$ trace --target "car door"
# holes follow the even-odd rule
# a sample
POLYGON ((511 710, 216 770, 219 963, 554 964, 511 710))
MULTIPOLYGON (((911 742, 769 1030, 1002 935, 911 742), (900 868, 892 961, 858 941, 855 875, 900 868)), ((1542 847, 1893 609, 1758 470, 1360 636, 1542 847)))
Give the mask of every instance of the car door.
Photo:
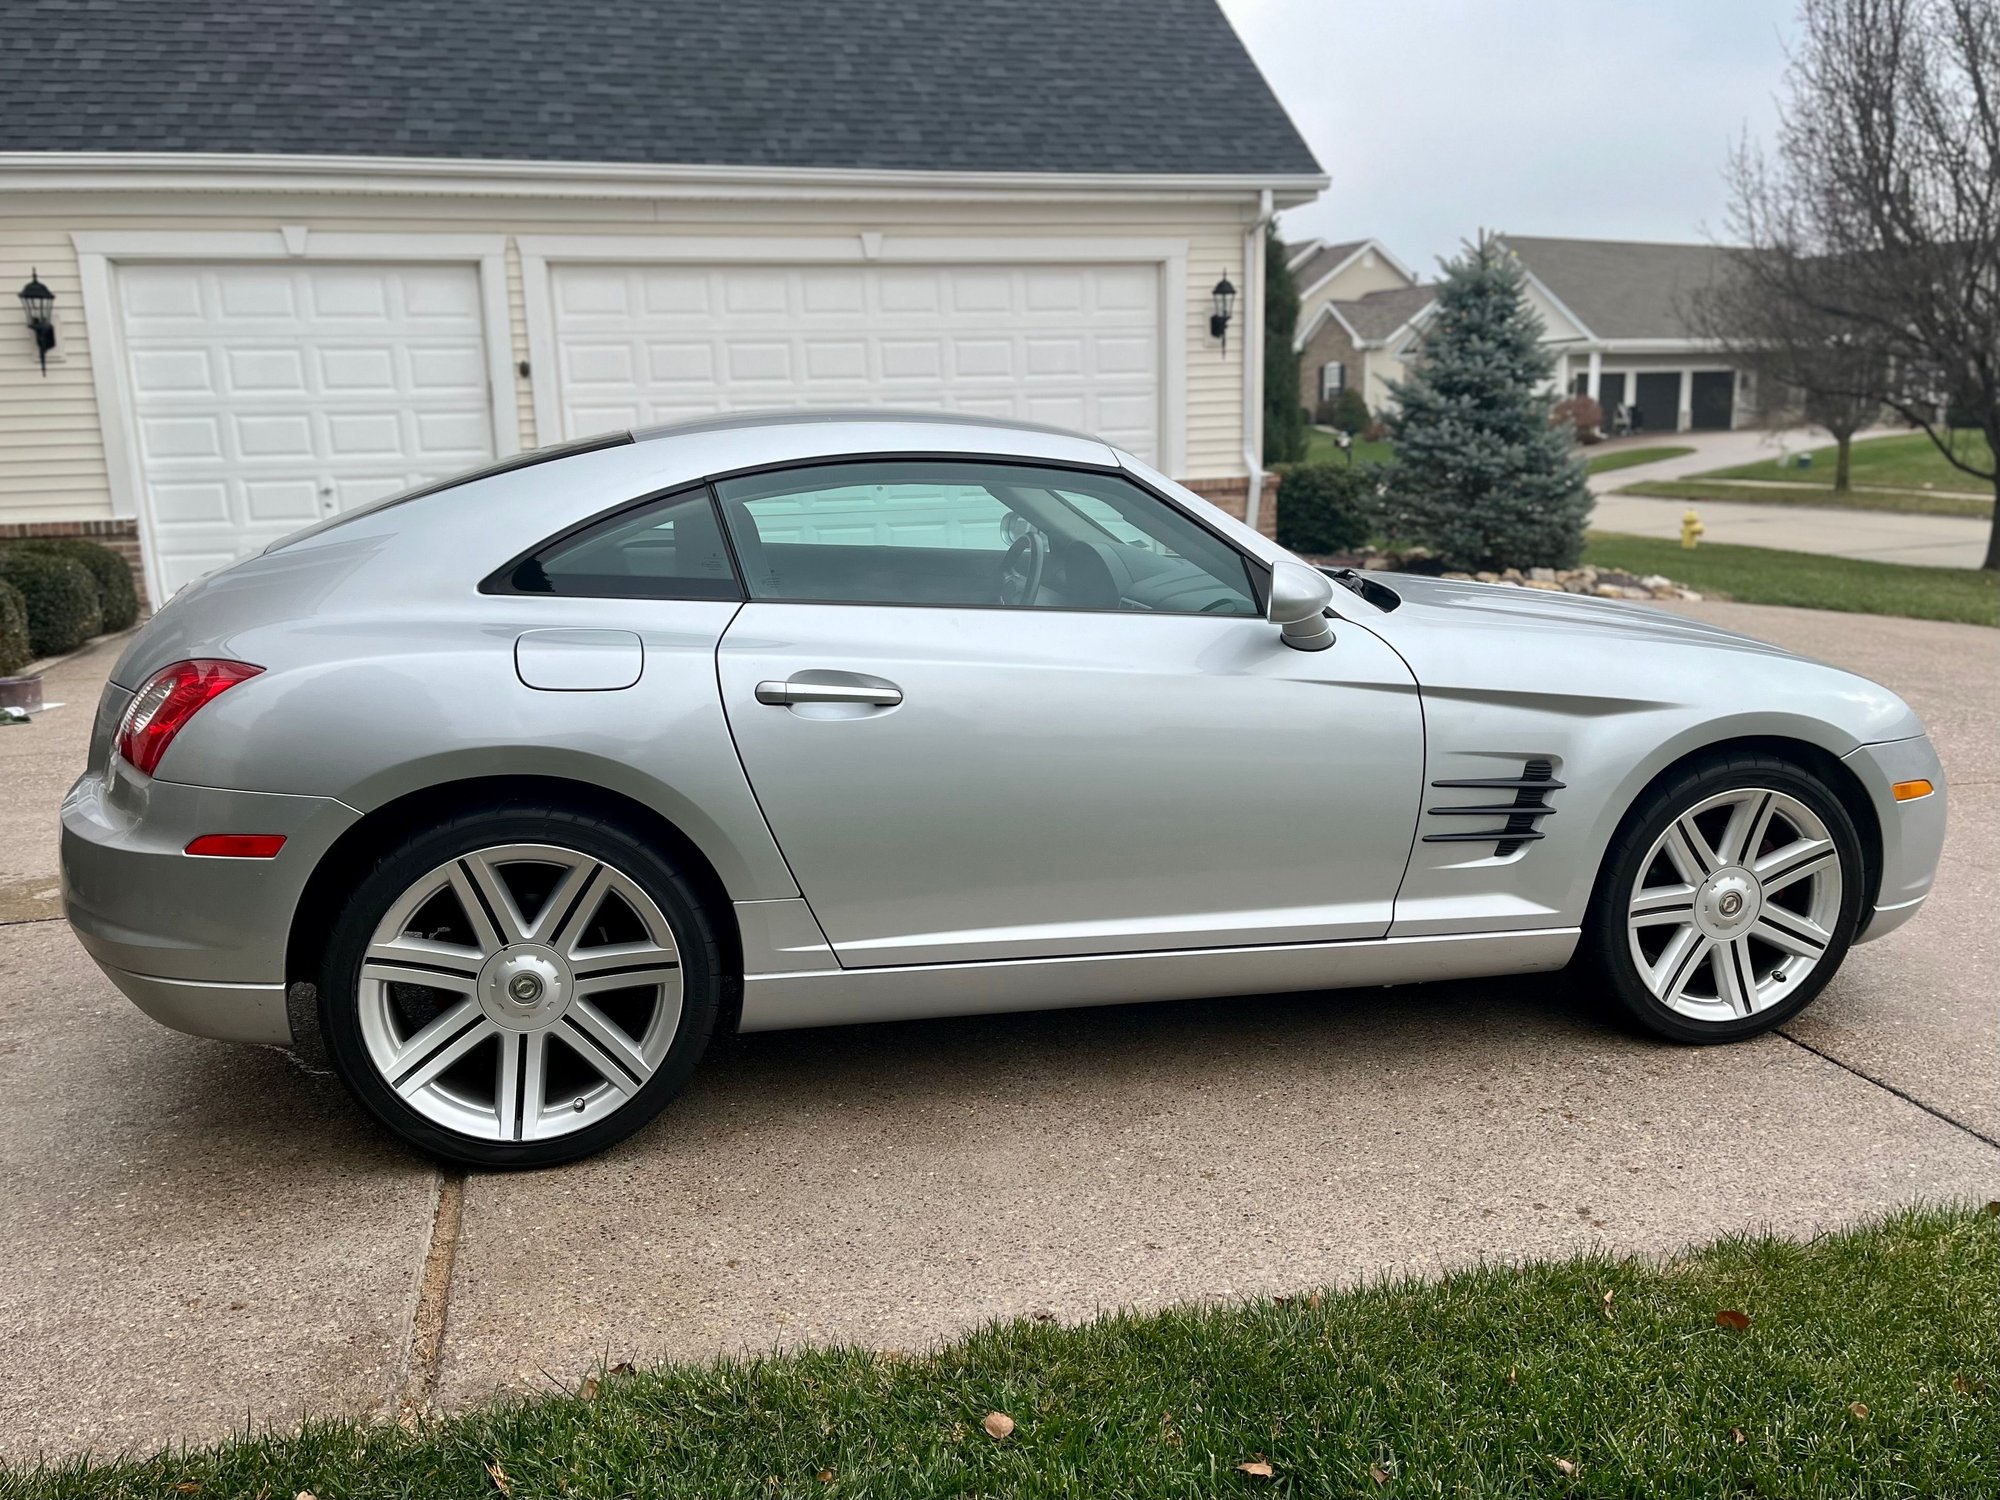
POLYGON ((1335 648, 1311 654, 1288 649, 1259 611, 1257 572, 1232 546, 1122 473, 913 458, 824 464, 719 481, 717 494, 749 596, 717 650, 723 706, 752 787, 800 887, 843 966, 872 966, 1383 937, 1418 817, 1423 737, 1414 680, 1397 656, 1364 628, 1338 625, 1335 648))

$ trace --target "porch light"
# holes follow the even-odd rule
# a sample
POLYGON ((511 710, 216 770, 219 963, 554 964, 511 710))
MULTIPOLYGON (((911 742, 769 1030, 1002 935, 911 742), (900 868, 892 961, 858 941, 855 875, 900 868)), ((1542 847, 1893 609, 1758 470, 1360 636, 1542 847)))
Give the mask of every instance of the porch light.
POLYGON ((1212 290, 1212 313, 1209 324, 1211 336, 1217 338, 1226 353, 1226 331, 1231 319, 1237 291, 1225 274, 1212 290))
POLYGON ((34 335, 43 374, 45 375, 48 352, 55 347, 57 340, 52 314, 54 294, 38 277, 38 271, 31 269, 31 279, 18 294, 24 309, 27 325, 34 335))

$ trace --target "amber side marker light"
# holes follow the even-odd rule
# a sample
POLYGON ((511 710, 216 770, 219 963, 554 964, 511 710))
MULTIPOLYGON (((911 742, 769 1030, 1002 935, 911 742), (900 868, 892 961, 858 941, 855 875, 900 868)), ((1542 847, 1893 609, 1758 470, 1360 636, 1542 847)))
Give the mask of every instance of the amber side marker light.
POLYGON ((210 834, 196 837, 185 847, 185 854, 196 856, 259 859, 266 859, 276 856, 286 841, 285 835, 210 834))
POLYGON ((1896 801, 1901 802, 1918 799, 1931 795, 1934 790, 1933 783, 1927 779, 1915 779, 1895 783, 1892 788, 1892 793, 1896 801))

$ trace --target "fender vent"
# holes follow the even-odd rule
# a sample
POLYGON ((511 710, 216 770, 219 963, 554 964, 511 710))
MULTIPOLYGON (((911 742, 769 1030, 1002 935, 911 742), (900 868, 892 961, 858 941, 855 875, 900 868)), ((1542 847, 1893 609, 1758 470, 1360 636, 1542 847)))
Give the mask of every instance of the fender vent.
POLYGON ((1546 794, 1563 789, 1565 784, 1554 779, 1552 762, 1545 758, 1528 759, 1519 777, 1438 780, 1431 783, 1432 788, 1488 791, 1497 794, 1512 793, 1511 801, 1498 794, 1471 804, 1429 807, 1426 814, 1437 818, 1505 818, 1504 826, 1479 831, 1451 830, 1424 834, 1423 842, 1494 843, 1496 857, 1510 855, 1527 843, 1543 838, 1538 822, 1556 811, 1546 803, 1546 794))

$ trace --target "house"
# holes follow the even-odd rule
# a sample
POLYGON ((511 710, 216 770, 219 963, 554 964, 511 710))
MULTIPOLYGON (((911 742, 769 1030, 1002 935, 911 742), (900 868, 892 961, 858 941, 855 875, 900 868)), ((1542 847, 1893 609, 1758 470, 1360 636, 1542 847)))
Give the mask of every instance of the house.
POLYGON ((1301 297, 1293 344, 1300 357, 1301 401, 1313 412, 1351 386, 1360 391, 1371 413, 1392 403, 1387 385, 1401 376, 1415 321, 1434 299, 1434 288, 1421 282, 1377 240, 1367 240, 1328 245, 1315 240, 1292 247, 1288 263, 1301 297))
POLYGON ((1607 431, 1621 405, 1636 430, 1655 432, 1728 429, 1745 424, 1755 416, 1756 395, 1750 374, 1693 331, 1686 318, 1690 298, 1725 275, 1729 250, 1709 245, 1563 239, 1503 236, 1527 274, 1530 298, 1547 327, 1546 343, 1557 353, 1556 386, 1573 395, 1587 395, 1600 403, 1607 431))
POLYGON ((54 292, 52 350, 20 319, 0 339, 0 535, 94 535, 136 557, 152 598, 329 513, 535 445, 720 410, 811 405, 933 407, 1032 419, 1102 433, 1268 531, 1275 520, 1261 457, 1263 232, 1274 212, 1314 197, 1327 179, 1213 0, 987 0, 976 6, 865 0, 801 9, 782 0, 595 0, 552 10, 540 0, 451 0, 403 15, 361 0, 103 0, 88 7, 20 0, 8 27, 36 44, 0 51, 0 274, 54 292), (1227 324, 1212 324, 1224 280, 1240 292, 1227 324))
MULTIPOLYGON (((1545 344, 1556 357, 1555 388, 1599 401, 1608 431, 1620 406, 1634 429, 1644 431, 1727 430, 1756 416, 1753 377, 1688 326, 1688 300, 1725 273, 1728 250, 1702 245, 1575 240, 1507 235, 1501 238, 1526 272, 1529 301, 1545 325, 1545 344)), ((1300 247, 1290 262, 1301 292, 1294 344, 1301 361, 1301 400, 1313 411, 1351 383, 1360 389, 1372 413, 1394 404, 1388 384, 1401 378, 1435 299, 1435 287, 1419 283, 1374 240, 1327 246, 1314 241, 1300 247)))

